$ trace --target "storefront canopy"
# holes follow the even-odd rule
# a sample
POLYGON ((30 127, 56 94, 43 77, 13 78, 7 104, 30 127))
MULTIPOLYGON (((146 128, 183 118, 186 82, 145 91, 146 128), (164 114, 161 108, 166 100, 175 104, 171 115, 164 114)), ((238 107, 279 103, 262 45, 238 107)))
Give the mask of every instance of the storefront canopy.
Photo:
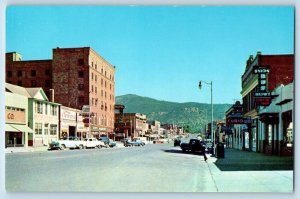
POLYGON ((24 132, 33 133, 33 130, 25 125, 11 124, 5 124, 5 131, 12 132, 24 132))

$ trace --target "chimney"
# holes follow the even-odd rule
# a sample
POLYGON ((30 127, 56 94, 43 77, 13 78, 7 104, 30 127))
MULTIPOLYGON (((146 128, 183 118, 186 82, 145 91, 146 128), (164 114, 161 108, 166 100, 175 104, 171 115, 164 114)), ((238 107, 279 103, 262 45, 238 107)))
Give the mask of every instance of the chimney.
POLYGON ((54 102, 54 89, 49 89, 50 93, 51 102, 54 102))

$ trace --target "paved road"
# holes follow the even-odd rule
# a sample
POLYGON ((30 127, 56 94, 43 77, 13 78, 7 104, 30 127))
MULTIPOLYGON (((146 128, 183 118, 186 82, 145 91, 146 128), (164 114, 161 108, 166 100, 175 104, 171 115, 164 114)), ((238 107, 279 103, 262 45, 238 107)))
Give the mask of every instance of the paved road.
POLYGON ((104 149, 78 150, 25 153, 6 154, 6 185, 7 191, 63 191, 112 192, 190 192, 217 191, 208 167, 202 156, 189 154, 175 153, 179 148, 172 150, 172 145, 161 144, 159 145, 147 145, 143 147, 104 149))
MULTIPOLYGON (((247 159, 253 159, 252 164, 257 165, 261 162, 264 168, 272 162, 277 165, 278 163, 278 158, 267 157, 254 153, 244 152, 237 150, 227 150, 225 159, 217 159, 211 156, 206 163, 202 155, 196 154, 182 153, 180 149, 167 144, 160 144, 156 145, 147 145, 143 147, 103 149, 32 152, 22 153, 6 153, 6 188, 8 192, 21 191, 38 191, 75 192, 79 191, 90 192, 293 192, 293 170, 259 170, 239 169, 244 166, 244 161, 240 157, 247 155, 247 159), (233 167, 235 168, 238 162, 239 170, 227 169, 233 167)), ((281 159, 285 161, 290 159, 281 159)))

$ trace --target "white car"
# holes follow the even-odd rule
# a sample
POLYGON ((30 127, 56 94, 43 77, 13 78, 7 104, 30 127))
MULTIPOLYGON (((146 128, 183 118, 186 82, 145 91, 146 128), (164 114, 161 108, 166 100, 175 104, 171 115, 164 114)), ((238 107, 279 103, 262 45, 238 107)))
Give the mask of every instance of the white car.
POLYGON ((84 147, 87 148, 100 148, 105 145, 102 141, 99 141, 95 138, 87 138, 85 139, 84 140, 84 147))

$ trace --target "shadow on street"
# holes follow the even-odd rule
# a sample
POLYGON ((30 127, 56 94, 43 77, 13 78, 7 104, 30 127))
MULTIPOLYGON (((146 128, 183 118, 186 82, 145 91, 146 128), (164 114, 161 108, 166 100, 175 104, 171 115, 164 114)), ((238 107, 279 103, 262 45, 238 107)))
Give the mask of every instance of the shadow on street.
POLYGON ((221 171, 261 171, 284 170, 293 170, 294 166, 294 158, 290 156, 287 157, 279 156, 266 155, 261 153, 255 152, 236 150, 238 149, 227 149, 229 148, 225 149, 225 158, 218 158, 215 164, 221 171))
POLYGON ((162 151, 169 153, 183 154, 196 155, 201 155, 201 152, 194 152, 194 153, 187 151, 183 152, 182 150, 169 149, 165 150, 167 149, 162 149, 162 151))

